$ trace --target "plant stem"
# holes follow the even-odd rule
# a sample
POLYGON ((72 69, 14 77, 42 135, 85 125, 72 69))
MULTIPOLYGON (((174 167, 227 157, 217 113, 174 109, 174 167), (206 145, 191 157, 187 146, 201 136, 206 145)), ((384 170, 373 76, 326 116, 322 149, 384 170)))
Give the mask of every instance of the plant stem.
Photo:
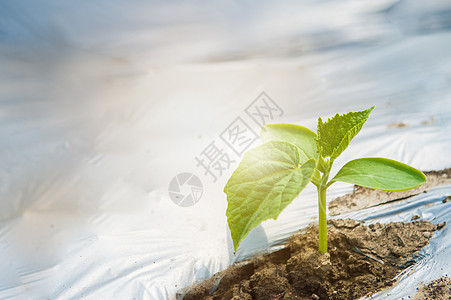
POLYGON ((327 187, 321 185, 317 187, 318 192, 318 196, 319 218, 319 250, 322 254, 327 252, 327 225, 326 204, 326 193, 327 187))

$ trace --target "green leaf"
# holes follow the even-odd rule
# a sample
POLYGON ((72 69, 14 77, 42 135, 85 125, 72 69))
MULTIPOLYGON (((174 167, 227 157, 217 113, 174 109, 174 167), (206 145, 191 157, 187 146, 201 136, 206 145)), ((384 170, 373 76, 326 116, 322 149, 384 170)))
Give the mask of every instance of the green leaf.
POLYGON ((318 160, 319 154, 317 150, 316 140, 315 142, 316 133, 305 127, 297 125, 289 124, 269 124, 262 127, 260 133, 261 138, 264 143, 271 141, 285 141, 295 145, 299 148, 300 159, 301 163, 303 163, 313 158, 313 159, 318 160))
POLYGON ((331 181, 331 182, 340 181, 354 184, 374 189, 389 191, 398 191, 411 189, 420 186, 426 182, 426 177, 421 171, 400 162, 384 158, 362 158, 360 159, 353 160, 344 165, 331 181))
POLYGON ((357 112, 351 112, 341 115, 337 114, 325 123, 324 124, 321 118, 318 119, 317 134, 318 136, 316 140, 320 152, 323 157, 330 157, 333 159, 337 158, 347 147, 351 141, 358 133, 374 108, 374 106, 366 110, 357 112))
POLYGON ((226 214, 231 232, 235 250, 253 228, 257 226, 263 221, 271 218, 276 219, 280 213, 304 188, 310 180, 316 164, 314 160, 310 160, 300 166, 300 155, 297 147, 287 142, 277 141, 271 141, 248 151, 239 165, 225 186, 224 191, 227 195, 228 206, 226 214))

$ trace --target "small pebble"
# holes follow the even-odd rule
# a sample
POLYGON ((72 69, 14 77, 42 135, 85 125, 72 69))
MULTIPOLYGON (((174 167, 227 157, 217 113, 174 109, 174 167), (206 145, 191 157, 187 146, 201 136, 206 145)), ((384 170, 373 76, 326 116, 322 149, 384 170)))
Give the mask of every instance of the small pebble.
POLYGON ((424 232, 423 235, 424 237, 429 238, 433 235, 429 232, 424 232))
POLYGON ((420 217, 419 215, 414 215, 413 217, 412 215, 411 221, 413 221, 421 218, 420 217))
POLYGON ((314 294, 312 294, 311 297, 312 300, 319 300, 320 299, 318 295, 314 294))
POLYGON ((439 230, 445 227, 446 226, 446 222, 443 222, 437 225, 437 229, 439 230))
POLYGON ((446 203, 451 200, 451 196, 446 196, 442 201, 442 203, 446 203))

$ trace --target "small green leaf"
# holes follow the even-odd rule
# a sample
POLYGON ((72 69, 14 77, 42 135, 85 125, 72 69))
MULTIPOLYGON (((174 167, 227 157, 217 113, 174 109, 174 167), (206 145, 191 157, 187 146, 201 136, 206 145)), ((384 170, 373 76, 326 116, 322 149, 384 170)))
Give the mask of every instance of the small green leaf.
POLYGON ((323 157, 330 157, 333 159, 337 158, 347 147, 351 141, 358 133, 374 108, 374 106, 366 110, 355 112, 351 112, 341 115, 337 114, 326 122, 324 124, 321 118, 318 119, 317 134, 318 136, 316 140, 320 152, 323 157))
POLYGON ((313 158, 313 159, 318 160, 319 155, 315 139, 316 135, 314 132, 307 128, 302 126, 290 124, 269 124, 262 127, 260 133, 261 138, 264 143, 271 141, 285 141, 295 145, 299 148, 300 159, 301 163, 305 162, 313 158))
POLYGON ((263 221, 271 218, 276 219, 280 213, 304 188, 310 180, 316 164, 314 160, 310 160, 300 166, 300 155, 297 147, 287 142, 277 141, 270 141, 247 152, 227 183, 223 191, 227 194, 228 207, 226 214, 231 232, 235 250, 253 228, 257 226, 263 221))
POLYGON ((337 181, 346 182, 374 189, 389 191, 398 191, 411 189, 420 186, 426 182, 426 177, 421 171, 400 162, 384 158, 362 158, 360 159, 353 160, 344 165, 331 181, 331 183, 337 181))

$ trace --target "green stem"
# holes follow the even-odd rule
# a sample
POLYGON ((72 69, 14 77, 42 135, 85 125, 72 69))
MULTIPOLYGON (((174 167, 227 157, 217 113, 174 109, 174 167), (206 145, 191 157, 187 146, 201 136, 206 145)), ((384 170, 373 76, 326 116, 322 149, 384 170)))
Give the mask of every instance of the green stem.
POLYGON ((317 187, 318 192, 318 196, 319 216, 319 251, 323 253, 327 253, 327 225, 326 204, 326 192, 327 188, 321 185, 317 187))

